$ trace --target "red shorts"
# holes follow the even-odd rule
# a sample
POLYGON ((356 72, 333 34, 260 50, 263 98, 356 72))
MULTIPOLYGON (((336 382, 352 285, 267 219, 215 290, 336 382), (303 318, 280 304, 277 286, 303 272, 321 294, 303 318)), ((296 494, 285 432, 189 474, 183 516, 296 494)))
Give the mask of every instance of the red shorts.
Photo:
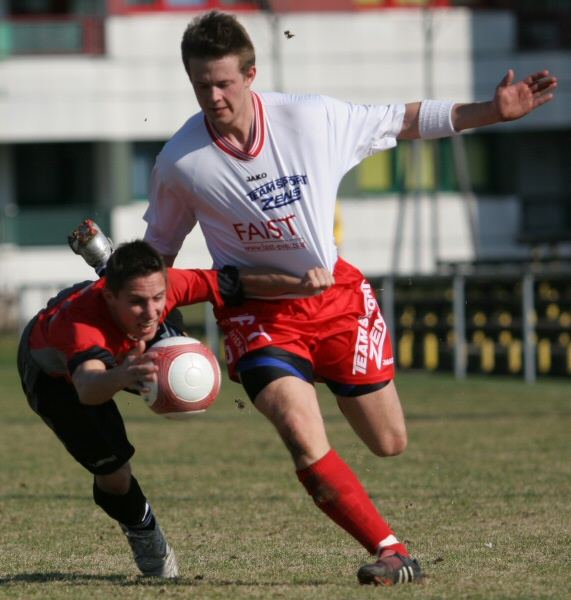
POLYGON ((269 346, 276 346, 300 356, 311 362, 316 377, 353 385, 370 384, 394 379, 394 361, 390 335, 380 311, 373 289, 361 272, 340 258, 334 269, 335 285, 319 295, 306 298, 278 300, 246 300, 240 307, 224 307, 215 311, 218 322, 223 331, 227 363, 230 377, 237 382, 236 364, 246 353, 269 346))

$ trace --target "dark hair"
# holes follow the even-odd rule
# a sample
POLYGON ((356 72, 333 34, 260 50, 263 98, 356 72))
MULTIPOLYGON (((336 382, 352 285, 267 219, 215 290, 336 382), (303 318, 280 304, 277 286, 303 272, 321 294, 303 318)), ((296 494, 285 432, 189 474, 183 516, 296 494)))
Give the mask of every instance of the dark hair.
POLYGON ((121 245, 114 251, 107 262, 105 274, 106 279, 105 286, 111 292, 116 295, 124 288, 127 282, 133 278, 145 276, 158 272, 162 272, 166 276, 166 269, 165 264, 160 254, 156 251, 147 243, 141 240, 136 240, 121 245))
POLYGON ((203 14, 191 21, 184 32, 181 44, 181 51, 184 67, 190 78, 189 60, 194 58, 203 60, 218 59, 231 55, 238 55, 240 72, 244 75, 255 63, 255 50, 250 37, 246 30, 238 21, 234 15, 213 10, 203 14))

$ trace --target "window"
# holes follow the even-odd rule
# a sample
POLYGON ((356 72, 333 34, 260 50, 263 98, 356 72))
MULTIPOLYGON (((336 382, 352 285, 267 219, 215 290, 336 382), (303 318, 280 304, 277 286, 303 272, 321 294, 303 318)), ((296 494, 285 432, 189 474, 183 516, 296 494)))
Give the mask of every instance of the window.
POLYGON ((173 7, 177 8, 184 7, 203 7, 207 4, 207 0, 166 0, 167 7, 173 7))
POLYGON ((27 143, 14 145, 16 203, 21 208, 66 206, 75 204, 80 205, 91 205, 94 201, 94 160, 93 145, 89 143, 27 143))
POLYGON ((105 230, 109 230, 109 215, 107 209, 97 209, 95 205, 95 190, 94 145, 90 143, 27 143, 13 145, 15 201, 19 210, 6 222, 10 239, 15 243, 25 246, 63 245, 69 232, 80 222, 88 216, 95 217, 97 221, 105 230))
MULTIPOLYGON (((417 144, 405 141, 400 142, 395 150, 378 153, 366 159, 346 175, 340 187, 339 195, 343 197, 412 191, 414 190, 459 192, 459 183, 456 171, 455 152, 450 138, 436 141, 424 141, 417 144)), ((470 178, 471 189, 478 193, 504 193, 500 188, 495 160, 498 153, 496 135, 463 135, 462 141, 470 178)), ((511 188, 513 194, 513 182, 511 188)))
POLYGON ((493 9, 514 11, 517 19, 518 46, 520 50, 535 50, 571 49, 571 3, 567 0, 452 0, 453 6, 465 6, 476 9, 493 9))
POLYGON ((110 0, 109 9, 110 13, 120 13, 134 11, 161 11, 195 9, 205 10, 230 8, 243 9, 260 9, 260 0, 110 0))

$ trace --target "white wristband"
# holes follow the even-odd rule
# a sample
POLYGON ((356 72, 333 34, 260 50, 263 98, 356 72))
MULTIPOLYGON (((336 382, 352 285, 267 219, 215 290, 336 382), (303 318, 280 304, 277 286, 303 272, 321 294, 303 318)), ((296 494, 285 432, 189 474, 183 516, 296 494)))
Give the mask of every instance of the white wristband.
POLYGON ((426 139, 434 139, 453 136, 457 133, 454 128, 452 122, 452 110, 455 103, 448 101, 423 100, 420 107, 419 116, 419 133, 421 138, 426 139))

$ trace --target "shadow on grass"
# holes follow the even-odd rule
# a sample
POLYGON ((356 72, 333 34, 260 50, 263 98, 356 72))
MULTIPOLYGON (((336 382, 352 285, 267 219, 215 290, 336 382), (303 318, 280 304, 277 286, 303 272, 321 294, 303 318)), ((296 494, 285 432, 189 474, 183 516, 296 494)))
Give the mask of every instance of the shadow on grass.
POLYGON ((79 574, 73 574, 58 572, 48 572, 44 573, 38 572, 36 573, 22 573, 10 576, 0 577, 0 585, 20 583, 36 583, 67 582, 77 584, 87 584, 99 581, 103 581, 115 584, 132 584, 138 582, 131 577, 119 575, 101 575, 79 574))
MULTIPOLYGON (((202 586, 223 587, 235 586, 242 587, 273 587, 292 586, 292 581, 265 581, 254 580, 250 581, 240 580, 226 580, 208 579, 200 575, 193 577, 180 577, 176 579, 167 579, 128 575, 106 575, 53 572, 39 573, 22 573, 11 576, 0 577, 0 586, 12 584, 27 583, 25 584, 62 582, 77 585, 89 585, 98 582, 127 587, 140 586, 161 588, 165 586, 189 586, 198 587, 202 586)), ((296 585, 313 587, 331 584, 326 580, 308 580, 296 585)))

